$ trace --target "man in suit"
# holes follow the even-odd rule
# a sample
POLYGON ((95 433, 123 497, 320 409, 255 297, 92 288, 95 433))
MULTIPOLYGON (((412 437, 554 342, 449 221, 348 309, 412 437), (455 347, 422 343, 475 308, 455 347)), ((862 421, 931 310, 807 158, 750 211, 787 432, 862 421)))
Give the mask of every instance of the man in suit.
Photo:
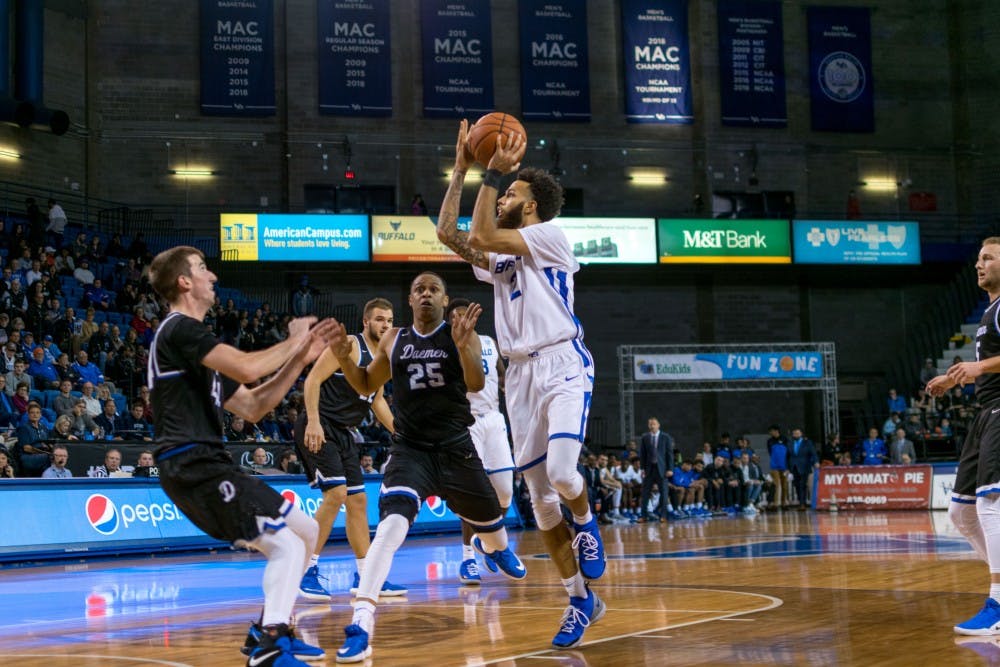
POLYGON ((657 513, 661 521, 665 521, 668 498, 666 478, 673 476, 672 468, 674 459, 673 446, 673 439, 667 434, 660 431, 660 423, 656 417, 651 417, 648 421, 649 432, 642 436, 639 450, 640 464, 644 472, 641 494, 641 512, 646 520, 654 520, 654 516, 648 514, 648 505, 653 485, 657 485, 660 492, 660 498, 657 513))
POLYGON ((801 510, 807 509, 810 503, 808 495, 808 478, 814 469, 819 469, 819 461, 815 447, 811 440, 804 437, 801 428, 794 428, 791 434, 791 441, 788 446, 788 469, 792 476, 792 480, 801 510))

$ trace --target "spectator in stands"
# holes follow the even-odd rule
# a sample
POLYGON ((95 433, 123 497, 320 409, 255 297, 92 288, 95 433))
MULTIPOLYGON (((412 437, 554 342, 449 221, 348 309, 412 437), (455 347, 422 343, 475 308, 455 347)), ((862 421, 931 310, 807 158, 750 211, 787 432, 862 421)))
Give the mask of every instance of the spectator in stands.
POLYGON ((14 371, 14 364, 18 357, 17 344, 9 342, 3 346, 3 351, 0 355, 0 371, 4 375, 14 371))
POLYGON ((153 429, 152 424, 143 417, 144 407, 142 403, 135 403, 132 407, 128 415, 123 415, 120 422, 121 430, 117 432, 127 439, 152 441, 153 429))
POLYGON ((850 466, 854 462, 850 453, 845 451, 846 452, 842 452, 836 462, 836 465, 841 466, 850 466))
POLYGON ((279 472, 272 464, 273 459, 271 454, 266 451, 263 447, 258 447, 253 452, 251 469, 257 474, 275 474, 279 472))
POLYGON ((759 464, 752 460, 750 453, 744 451, 741 456, 741 504, 747 514, 756 514, 756 506, 762 493, 764 476, 759 464))
POLYGON ((853 458, 863 465, 880 465, 888 462, 888 452, 884 440, 879 437, 878 429, 871 427, 869 431, 868 437, 862 441, 857 446, 857 455, 853 458))
POLYGON ((80 348, 85 350, 91 336, 98 331, 99 325, 95 318, 96 312, 94 308, 91 307, 86 309, 84 321, 81 323, 79 339, 80 348))
POLYGON ((59 276, 73 276, 76 268, 74 259, 71 253, 70 247, 62 247, 58 249, 58 254, 55 258, 54 262, 54 266, 59 276))
POLYGON ((10 464, 7 451, 0 451, 0 478, 14 478, 15 476, 13 468, 10 464))
POLYGON ((943 417, 938 427, 940 430, 942 436, 946 438, 950 438, 954 436, 954 432, 952 428, 950 419, 946 417, 943 417))
POLYGON ((149 450, 144 450, 139 454, 135 468, 133 470, 133 477, 159 477, 159 472, 154 459, 153 452, 149 450))
POLYGON ((106 451, 103 465, 92 469, 88 474, 89 477, 100 478, 130 476, 124 473, 121 467, 122 456, 120 450, 112 448, 106 451))
POLYGON ((85 233, 81 232, 77 234, 77 235, 71 247, 72 253, 78 263, 85 257, 88 249, 86 235, 85 233))
POLYGON ((33 356, 33 351, 36 346, 33 333, 25 330, 21 332, 22 340, 20 354, 29 364, 33 356))
POLYGON ((301 317, 313 314, 315 306, 315 291, 309 286, 309 279, 307 275, 303 275, 301 279, 298 287, 293 293, 291 298, 292 308, 292 312, 295 317, 301 317))
POLYGON ((922 440, 926 433, 926 428, 921 418, 920 412, 911 412, 908 416, 907 420, 898 426, 905 430, 907 437, 914 441, 922 440))
POLYGON ((773 495, 772 502, 768 504, 775 509, 788 506, 787 492, 788 474, 788 438, 782 434, 778 425, 774 424, 768 428, 769 436, 767 443, 773 488, 773 495))
POLYGON ((932 379, 938 374, 936 366, 933 358, 926 358, 923 367, 920 372, 919 381, 921 389, 932 379))
POLYGON ((895 465, 899 465, 903 463, 903 456, 908 454, 910 463, 917 460, 913 441, 907 439, 907 430, 900 428, 896 430, 893 440, 889 444, 889 462, 895 465))
POLYGON ((27 408, 27 421, 18 428, 16 432, 17 443, 13 447, 14 462, 21 477, 39 477, 50 464, 49 447, 43 442, 49 438, 49 431, 41 421, 42 413, 42 407, 36 402, 30 402, 27 408))
POLYGON ((13 396, 19 384, 24 383, 28 385, 29 391, 33 386, 33 381, 31 376, 26 373, 27 363, 23 358, 19 357, 14 363, 14 370, 6 375, 6 390, 9 396, 13 396))
POLYGON ((64 231, 68 221, 65 212, 59 203, 54 198, 49 198, 48 203, 48 223, 44 231, 47 233, 48 243, 56 248, 62 247, 64 240, 64 231))
POLYGON ((85 288, 84 293, 84 302, 88 307, 103 311, 109 310, 110 306, 110 293, 104 289, 102 280, 96 277, 92 284, 85 288))
POLYGON ((150 325, 145 313, 145 310, 142 305, 136 305, 133 311, 133 317, 130 323, 131 329, 135 331, 138 337, 141 337, 149 327, 150 325))
POLYGON ((67 415, 71 421, 71 432, 80 439, 85 440, 89 440, 100 438, 102 434, 100 427, 96 424, 92 416, 87 411, 86 404, 83 398, 78 398, 73 408, 72 412, 67 415))
POLYGON ((44 350, 40 345, 34 349, 31 362, 28 367, 26 372, 32 377, 35 388, 39 390, 52 389, 58 388, 60 383, 58 372, 54 365, 46 359, 44 350))
POLYGON ((285 441, 294 441, 294 425, 298 417, 299 410, 293 406, 289 406, 285 408, 284 419, 278 422, 282 435, 282 439, 285 441))
POLYGON ((237 415, 233 415, 229 421, 229 423, 224 431, 224 439, 229 442, 236 442, 252 440, 252 435, 247 433, 245 420, 241 417, 237 415))
POLYGON ((87 256, 91 262, 98 264, 104 262, 105 256, 99 235, 93 234, 90 239, 87 250, 87 256))
MULTIPOLYGON (((16 412, 21 415, 26 414, 30 401, 30 388, 26 382, 21 382, 17 384, 14 394, 11 398, 13 404, 16 412)), ((21 423, 23 420, 19 418, 18 423, 21 423)))
MULTIPOLYGON (((127 282, 118 293, 116 297, 116 309, 121 312, 134 312, 135 306, 138 305, 139 297, 135 283, 127 282)), ((135 260, 129 260, 131 263, 135 260)))
POLYGON ((80 439, 72 433, 72 428, 73 420, 71 415, 60 415, 56 420, 50 435, 51 439, 70 441, 75 441, 80 439))
POLYGON ((907 408, 906 399, 898 394, 895 388, 890 388, 888 392, 887 405, 888 411, 889 413, 896 412, 902 415, 905 413, 907 408))
POLYGON ((133 393, 136 386, 142 385, 142 363, 137 357, 137 352, 141 350, 141 346, 132 346, 125 343, 121 349, 120 353, 112 358, 108 365, 109 373, 114 382, 122 388, 126 395, 133 393))
POLYGON ((129 246, 126 253, 128 257, 136 259, 138 261, 143 261, 149 250, 147 245, 145 242, 143 232, 138 232, 129 246))
POLYGON ((88 381, 84 381, 81 386, 81 397, 84 401, 86 411, 91 417, 95 417, 100 414, 102 410, 102 406, 99 400, 94 394, 95 390, 94 384, 88 381))
POLYGON ((99 369, 102 374, 105 372, 108 356, 112 349, 112 343, 109 323, 106 321, 100 323, 97 331, 90 338, 87 344, 87 351, 89 358, 94 360, 99 369))
POLYGON ((14 406, 11 396, 6 393, 6 385, 7 379, 6 375, 0 375, 0 426, 16 426, 20 417, 20 415, 14 406))
POLYGON ((52 450, 51 465, 43 471, 42 478, 51 479, 73 478, 72 472, 66 467, 68 462, 68 449, 62 445, 55 445, 52 450))
POLYGON ((833 433, 828 436, 822 447, 820 457, 822 465, 833 465, 839 459, 840 455, 844 450, 841 444, 839 434, 833 433))
POLYGON ((105 379, 97 365, 90 362, 86 351, 80 350, 77 355, 77 360, 73 365, 74 370, 79 374, 81 384, 91 383, 91 391, 94 386, 103 383, 105 379))
POLYGON ((110 258, 120 258, 126 256, 126 250, 121 242, 121 234, 114 234, 111 240, 108 244, 105 250, 105 255, 110 258))
POLYGON ((806 510, 811 503, 808 493, 809 483, 809 477, 815 469, 819 469, 819 460, 814 446, 811 440, 805 437, 801 429, 795 427, 792 431, 788 451, 788 470, 792 478, 792 482, 795 488, 800 510, 806 510))
POLYGON ((140 343, 143 347, 148 349, 150 346, 160 323, 160 319, 154 315, 150 320, 149 325, 145 332, 142 333, 140 337, 140 343))
POLYGON ((889 438, 901 422, 901 414, 893 411, 883 424, 882 427, 882 434, 883 438, 889 438))
POLYGON ((377 474, 378 472, 375 468, 373 459, 371 455, 367 454, 362 454, 360 458, 360 462, 362 473, 367 474, 377 474))
POLYGON ((103 404, 103 412, 94 419, 95 423, 101 428, 105 439, 122 439, 120 432, 123 428, 117 410, 117 405, 113 399, 107 399, 103 404))
POLYGON ((55 365, 60 377, 60 382, 69 381, 75 387, 79 379, 79 373, 73 368, 67 353, 63 352, 57 358, 55 365))
POLYGON ((296 452, 291 447, 286 447, 279 452, 277 468, 285 474, 302 474, 302 468, 298 460, 296 452))
POLYGON ((75 310, 71 307, 67 307, 63 317, 56 321, 52 334, 56 342, 60 348, 67 351, 74 348, 74 344, 78 345, 78 338, 82 330, 82 321, 77 318, 75 314, 75 310))
POLYGON ((90 285, 95 281, 95 276, 88 266, 90 266, 89 261, 85 256, 78 259, 78 265, 74 271, 73 276, 78 283, 82 285, 90 285))
POLYGON ((911 401, 911 406, 910 411, 915 410, 919 412, 922 422, 928 426, 936 422, 940 415, 939 405, 937 399, 926 392, 924 388, 919 388, 917 394, 911 401))
POLYGON ((27 307, 27 294, 22 288, 22 283, 20 279, 14 278, 11 282, 11 286, 7 292, 3 294, 2 299, 0 299, 0 308, 7 311, 13 316, 22 317, 27 307))
POLYGON ((41 261, 37 259, 33 259, 29 268, 25 270, 24 275, 23 285, 26 289, 31 287, 42 278, 42 270, 41 261))
POLYGON ((41 345, 46 359, 54 365, 62 352, 60 348, 55 344, 53 336, 49 334, 43 336, 41 345))

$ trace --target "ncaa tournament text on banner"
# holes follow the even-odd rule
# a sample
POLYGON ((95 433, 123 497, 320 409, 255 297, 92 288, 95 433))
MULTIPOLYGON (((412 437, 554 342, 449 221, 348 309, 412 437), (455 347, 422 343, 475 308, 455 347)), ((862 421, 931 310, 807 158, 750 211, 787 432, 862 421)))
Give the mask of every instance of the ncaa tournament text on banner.
POLYGON ((591 119, 590 102, 586 0, 564 0, 560 2, 538 2, 534 0, 519 0, 519 17, 521 60, 522 116, 527 120, 540 120, 585 122, 591 119))
POLYGON ((689 124, 693 122, 687 13, 688 9, 687 0, 622 0, 622 17, 626 118, 630 123, 660 123, 689 124))
POLYGON ((424 116, 431 118, 463 118, 469 115, 486 114, 494 109, 492 58, 491 9, 489 0, 466 0, 462 3, 451 0, 421 0, 421 31, 423 66, 423 102, 424 116))
POLYGON ((389 0, 318 0, 319 112, 326 114, 375 117, 390 116, 392 111, 390 18, 389 0))
POLYGON ((201 112, 206 115, 245 116, 270 116, 276 113, 275 104, 273 10, 272 0, 244 0, 238 3, 227 0, 202 0, 200 7, 201 83, 201 112))

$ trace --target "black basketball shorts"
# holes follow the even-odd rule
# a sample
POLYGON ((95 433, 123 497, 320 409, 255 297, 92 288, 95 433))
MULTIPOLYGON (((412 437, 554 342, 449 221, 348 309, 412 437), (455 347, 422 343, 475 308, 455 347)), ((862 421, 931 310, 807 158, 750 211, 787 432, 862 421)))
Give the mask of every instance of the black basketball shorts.
POLYGON ((293 506, 275 490, 258 478, 244 473, 233 461, 228 452, 221 448, 195 443, 191 448, 167 457, 157 459, 161 486, 176 506, 199 528, 212 537, 232 543, 250 542, 266 531, 276 531, 284 526, 284 518, 293 506))
POLYGON ((445 500, 453 512, 484 532, 498 529, 497 523, 502 517, 502 511, 494 489, 477 454, 470 435, 467 430, 442 447, 430 449, 398 435, 394 436, 389 459, 385 470, 379 502, 381 518, 392 512, 405 513, 412 524, 421 503, 431 496, 437 496, 445 500), (400 500, 413 501, 403 505, 400 500))
POLYGON ((360 462, 360 448, 348 429, 335 425, 324 419, 321 420, 325 441, 318 452, 313 453, 304 445, 304 438, 307 422, 307 417, 304 410, 297 419, 295 426, 295 444, 298 455, 303 463, 310 486, 324 491, 346 484, 348 495, 363 493, 365 489, 360 462))
POLYGON ((1000 493, 1000 400, 982 407, 973 422, 963 444, 953 490, 953 500, 960 502, 974 502, 975 497, 1000 493))

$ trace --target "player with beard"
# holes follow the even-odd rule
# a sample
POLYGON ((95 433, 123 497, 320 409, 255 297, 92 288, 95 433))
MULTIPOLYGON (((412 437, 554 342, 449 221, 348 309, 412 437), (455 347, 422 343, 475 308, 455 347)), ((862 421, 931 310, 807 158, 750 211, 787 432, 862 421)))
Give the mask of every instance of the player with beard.
POLYGON ((975 346, 976 360, 954 364, 947 372, 932 379, 926 384, 926 391, 933 396, 941 396, 955 386, 975 383, 976 397, 981 407, 963 443, 949 509, 949 517, 958 530, 968 539, 978 556, 988 564, 991 582, 985 605, 975 616, 954 626, 954 632, 963 635, 1000 635, 1000 415, 1000 288, 1000 237, 990 237, 983 240, 976 264, 978 286, 987 292, 990 302, 977 328, 975 346))
MULTIPOLYGON (((348 383, 332 350, 327 349, 321 355, 306 378, 304 388, 305 409, 295 424, 295 444, 311 486, 320 490, 324 499, 314 517, 319 525, 319 534, 314 554, 299 586, 299 594, 308 599, 329 602, 330 594, 319 581, 319 556, 329 537, 334 522, 345 502, 347 507, 345 523, 348 541, 354 553, 357 567, 351 592, 356 592, 370 543, 366 494, 360 463, 360 448, 352 433, 373 410, 376 417, 389 431, 393 432, 393 416, 385 400, 382 387, 372 395, 359 395, 348 383)), ((367 366, 383 335, 393 326, 392 303, 383 298, 375 298, 366 303, 363 314, 363 331, 350 337, 352 363, 362 367, 367 366)), ((398 596, 407 593, 406 588, 385 582, 381 590, 381 596, 398 596)))
POLYGON ((509 547, 500 504, 475 449, 468 428, 474 422, 465 393, 480 390, 485 384, 479 339, 473 328, 482 310, 478 304, 471 304, 463 317, 456 317, 449 323, 443 319, 448 298, 442 278, 428 271, 417 276, 411 284, 408 301, 415 321, 411 326, 393 329, 383 336, 368 367, 360 368, 350 358, 353 347, 342 326, 334 330, 331 346, 349 383, 361 395, 370 395, 392 379, 395 410, 393 442, 379 499, 380 521, 361 576, 351 624, 345 628, 346 640, 337 653, 337 662, 362 662, 373 653, 369 641, 374 629, 374 608, 396 552, 401 545, 425 498, 439 495, 456 515, 477 529, 472 545, 509 578, 522 580, 526 573, 522 563, 509 547))
POLYGON ((468 121, 462 120, 457 138, 455 164, 438 221, 437 238, 472 265, 477 278, 494 286, 496 330, 501 354, 509 360, 506 378, 506 394, 516 464, 529 488, 533 515, 570 599, 552 643, 557 648, 570 648, 581 643, 585 629, 603 616, 606 607, 586 583, 603 575, 606 561, 597 521, 590 510, 587 488, 576 466, 585 433, 593 386, 594 368, 592 357, 583 343, 583 328, 574 314, 574 275, 580 267, 561 228, 547 223, 558 215, 563 202, 562 188, 546 171, 535 169, 518 170, 526 149, 523 135, 499 136, 476 200, 470 233, 456 229, 462 189, 471 158, 467 147, 468 121), (506 175, 517 172, 516 177, 498 200, 500 182, 506 175), (573 514, 572 530, 563 519, 560 497, 573 514))

